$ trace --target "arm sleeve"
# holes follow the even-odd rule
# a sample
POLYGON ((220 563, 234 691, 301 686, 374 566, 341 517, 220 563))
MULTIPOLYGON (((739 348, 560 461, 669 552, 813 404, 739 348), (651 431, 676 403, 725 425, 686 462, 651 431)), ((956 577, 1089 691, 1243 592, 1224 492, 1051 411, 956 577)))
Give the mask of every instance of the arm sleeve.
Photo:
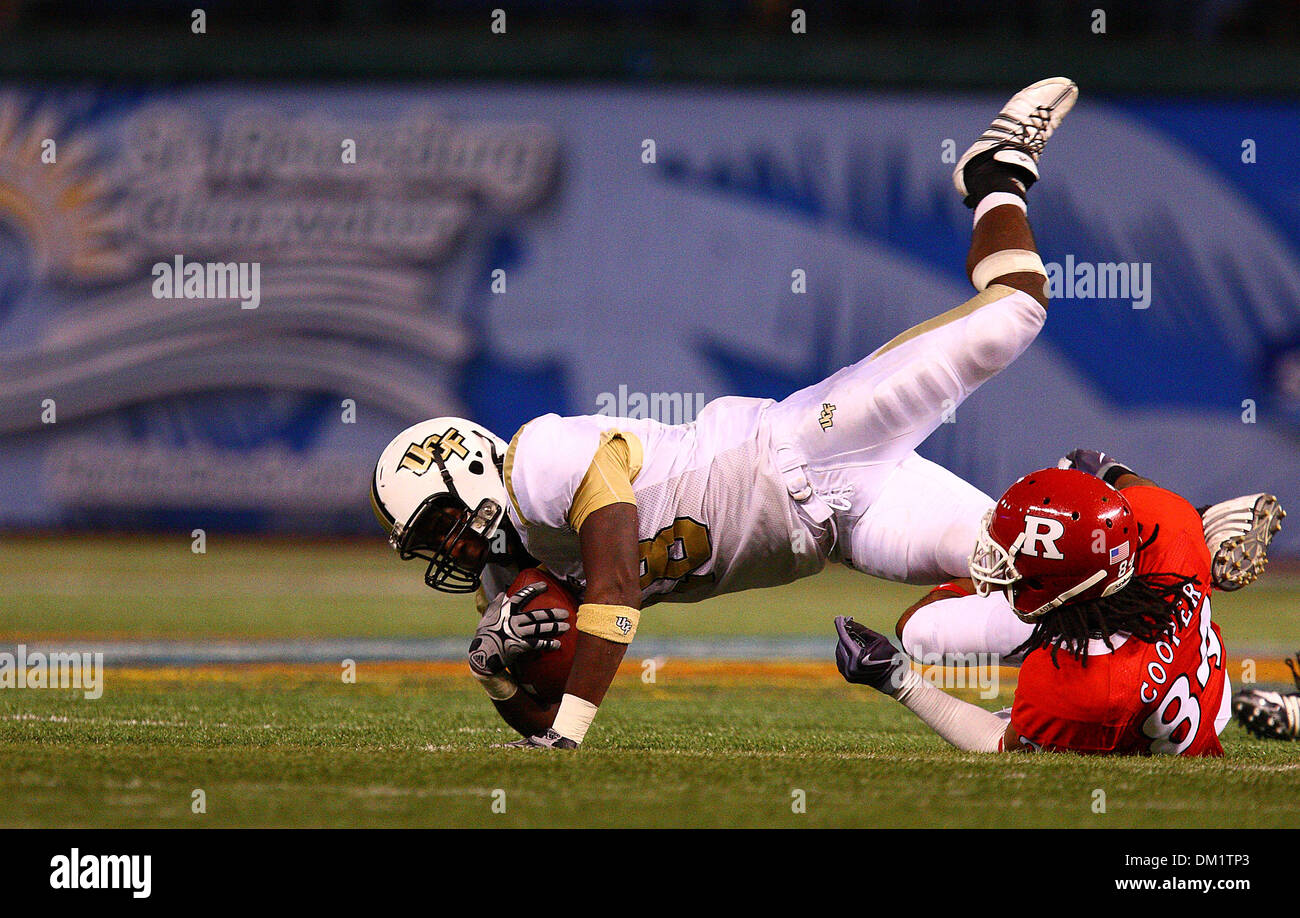
POLYGON ((926 604, 915 611, 904 626, 901 638, 904 651, 914 659, 925 663, 936 662, 941 658, 971 654, 997 655, 1004 665, 1018 665, 1023 657, 1011 653, 1032 634, 1033 626, 1022 621, 1013 613, 1004 593, 998 592, 983 596, 975 595, 947 598, 926 604))
POLYGON ((909 670, 894 698, 910 710, 943 738, 958 749, 976 752, 997 752, 1003 750, 1003 737, 1006 730, 1006 722, 995 714, 977 706, 960 700, 929 684, 914 671, 909 670))
POLYGON ((577 532, 590 514, 606 506, 616 503, 637 504, 632 485, 640 466, 639 443, 635 435, 616 431, 607 431, 602 434, 595 454, 583 478, 576 489, 568 515, 568 522, 577 532))

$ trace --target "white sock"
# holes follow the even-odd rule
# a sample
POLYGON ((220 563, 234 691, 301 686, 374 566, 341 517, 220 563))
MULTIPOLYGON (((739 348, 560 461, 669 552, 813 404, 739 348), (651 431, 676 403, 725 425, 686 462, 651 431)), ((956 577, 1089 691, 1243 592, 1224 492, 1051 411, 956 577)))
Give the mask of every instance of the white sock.
POLYGON ((597 706, 586 700, 574 695, 566 693, 563 697, 552 726, 557 733, 580 744, 584 739, 598 709, 597 706))

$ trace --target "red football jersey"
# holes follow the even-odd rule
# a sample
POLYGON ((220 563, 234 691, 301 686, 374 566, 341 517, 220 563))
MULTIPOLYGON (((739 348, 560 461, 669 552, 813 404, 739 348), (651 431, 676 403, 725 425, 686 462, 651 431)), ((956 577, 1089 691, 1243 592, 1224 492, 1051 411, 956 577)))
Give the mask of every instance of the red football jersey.
POLYGON ((1037 749, 1099 754, 1146 754, 1219 755, 1223 753, 1216 726, 1225 692, 1224 651, 1219 630, 1211 621, 1211 562, 1198 512, 1184 499, 1166 489, 1141 485, 1123 490, 1138 522, 1142 542, 1155 537, 1137 556, 1135 575, 1167 573, 1196 578, 1183 592, 1174 630, 1154 645, 1120 634, 1112 638, 1113 652, 1098 640, 1092 642, 1086 667, 1077 656, 1058 650, 1056 667, 1047 648, 1029 653, 1021 668, 1010 721, 1022 744, 1037 749))

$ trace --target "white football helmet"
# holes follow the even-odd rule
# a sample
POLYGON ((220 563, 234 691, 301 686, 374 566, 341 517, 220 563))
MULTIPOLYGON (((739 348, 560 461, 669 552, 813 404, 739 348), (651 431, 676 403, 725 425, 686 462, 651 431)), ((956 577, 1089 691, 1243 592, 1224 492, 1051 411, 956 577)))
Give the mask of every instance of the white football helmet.
POLYGON ((430 562, 425 578, 428 585, 443 592, 464 593, 475 591, 491 550, 491 541, 504 523, 508 498, 501 470, 508 444, 483 427, 462 418, 442 417, 421 422, 403 431, 382 451, 372 479, 371 498, 375 514, 389 533, 389 542, 405 561, 417 557, 430 562))

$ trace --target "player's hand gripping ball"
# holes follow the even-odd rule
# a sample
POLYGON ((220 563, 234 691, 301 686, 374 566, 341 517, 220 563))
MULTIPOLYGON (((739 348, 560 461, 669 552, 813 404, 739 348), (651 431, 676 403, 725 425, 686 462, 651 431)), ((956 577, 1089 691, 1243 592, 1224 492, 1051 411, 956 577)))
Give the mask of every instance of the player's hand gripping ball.
POLYGON ((576 645, 576 633, 567 624, 576 622, 577 604, 572 594, 563 582, 539 569, 529 569, 522 572, 507 592, 513 595, 533 584, 544 584, 544 591, 531 596, 521 608, 526 612, 539 612, 543 610, 562 612, 567 626, 543 645, 520 653, 508 664, 511 674, 520 687, 542 705, 556 704, 561 700, 572 664, 576 645))
MULTIPOLYGON (((477 676, 484 679, 499 675, 523 657, 542 652, 558 650, 563 636, 570 626, 566 620, 573 613, 564 607, 553 608, 546 594, 551 585, 543 581, 533 580, 515 586, 499 595, 485 609, 468 651, 469 666, 477 676)), ((563 603, 565 596, 556 597, 563 603)))

